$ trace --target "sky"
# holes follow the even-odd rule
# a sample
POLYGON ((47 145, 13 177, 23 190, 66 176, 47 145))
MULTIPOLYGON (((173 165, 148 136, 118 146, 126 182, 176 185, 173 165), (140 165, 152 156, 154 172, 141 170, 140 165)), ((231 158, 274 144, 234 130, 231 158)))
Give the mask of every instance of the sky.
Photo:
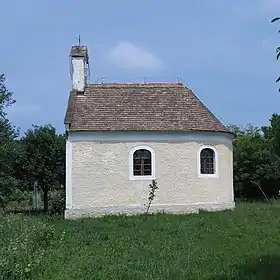
POLYGON ((5 74, 7 87, 13 92, 17 103, 8 110, 9 119, 24 132, 33 125, 52 124, 60 132, 64 132, 64 117, 71 83, 69 67, 69 52, 72 45, 77 45, 79 33, 82 45, 87 45, 89 52, 91 77, 89 82, 98 82, 102 76, 104 82, 172 82, 181 81, 196 94, 209 109, 225 124, 234 124, 243 126, 247 124, 266 125, 273 113, 280 113, 280 94, 275 80, 280 74, 280 62, 276 62, 275 51, 280 37, 277 33, 280 24, 271 24, 270 20, 276 16, 280 16, 280 0, 217 0, 205 1, 175 0, 171 1, 155 0, 132 1, 128 0, 80 0, 47 0, 43 1, 25 0, 0 0, 1 15, 0 72, 5 74))

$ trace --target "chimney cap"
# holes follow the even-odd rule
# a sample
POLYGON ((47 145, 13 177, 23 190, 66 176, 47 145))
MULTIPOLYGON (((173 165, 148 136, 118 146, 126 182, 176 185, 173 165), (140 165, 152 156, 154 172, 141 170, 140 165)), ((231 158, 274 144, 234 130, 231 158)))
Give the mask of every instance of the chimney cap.
POLYGON ((88 57, 88 51, 87 46, 72 46, 70 53, 70 56, 75 57, 88 57))

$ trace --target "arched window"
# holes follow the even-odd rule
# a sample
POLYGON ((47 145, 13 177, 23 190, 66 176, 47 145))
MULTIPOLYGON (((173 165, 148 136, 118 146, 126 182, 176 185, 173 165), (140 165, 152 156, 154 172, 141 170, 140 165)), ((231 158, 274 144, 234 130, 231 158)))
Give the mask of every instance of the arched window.
POLYGON ((217 152, 215 148, 210 146, 202 146, 198 151, 198 175, 201 176, 210 176, 217 177, 218 175, 218 157, 217 152))
POLYGON ((130 151, 129 162, 129 176, 131 180, 136 180, 155 179, 155 153, 153 149, 147 146, 137 146, 139 147, 135 147, 130 151))
POLYGON ((151 152, 145 149, 138 149, 140 150, 136 150, 133 154, 133 175, 136 176, 151 176, 152 172, 152 167, 151 163, 152 161, 151 156, 151 152))
POLYGON ((203 174, 215 174, 215 154, 212 148, 205 148, 201 150, 200 155, 200 173, 203 174))

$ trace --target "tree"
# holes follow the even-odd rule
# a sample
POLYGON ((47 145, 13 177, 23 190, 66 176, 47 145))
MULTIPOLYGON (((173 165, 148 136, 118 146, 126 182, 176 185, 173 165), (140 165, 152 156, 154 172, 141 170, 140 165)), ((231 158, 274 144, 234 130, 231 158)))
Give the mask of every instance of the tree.
POLYGON ((263 126, 262 129, 264 137, 269 143, 270 146, 273 153, 278 154, 276 155, 280 156, 280 115, 277 114, 273 114, 269 121, 271 121, 270 122, 269 126, 263 126))
POLYGON ((234 173, 235 191, 241 193, 244 197, 252 196, 248 192, 250 186, 254 186, 258 183, 259 179, 259 175, 258 175, 261 162, 260 152, 263 144, 259 128, 250 126, 244 130, 240 130, 237 135, 233 143, 234 145, 234 173))
POLYGON ((18 181, 15 177, 15 174, 13 166, 15 165, 17 160, 16 151, 14 144, 14 141, 18 134, 7 118, 7 114, 6 109, 16 103, 12 96, 14 94, 6 88, 5 83, 5 78, 4 74, 0 74, 0 206, 3 207, 12 191, 17 185, 18 181))
MULTIPOLYGON (((279 45, 276 49, 276 57, 278 61, 280 57, 280 47, 279 45)), ((271 20, 272 23, 280 21, 280 17, 276 17, 271 20)), ((280 82, 280 75, 276 80, 276 82, 280 82)), ((280 30, 278 30, 278 33, 280 33, 280 30)), ((280 92, 280 89, 279 90, 280 92)))
POLYGON ((266 170, 266 174, 270 174, 270 180, 273 180, 278 186, 280 183, 280 115, 278 114, 273 114, 271 118, 270 117, 270 122, 268 126, 264 126, 261 128, 262 130, 264 140, 266 145, 265 150, 269 151, 268 163, 267 164, 266 170))
POLYGON ((233 143, 234 153, 234 183, 235 193, 237 197, 241 197, 249 199, 256 199, 274 197, 278 195, 280 183, 280 115, 273 114, 270 120, 270 124, 261 128, 248 125, 245 129, 234 126, 230 126, 230 130, 235 133, 236 136, 233 143))
POLYGON ((63 184, 64 186, 65 172, 65 136, 61 134, 57 134, 55 128, 50 125, 46 125, 42 126, 34 126, 26 132, 24 137, 20 140, 24 148, 24 159, 22 169, 26 181, 28 181, 32 186, 36 180, 43 193, 44 208, 44 212, 48 212, 48 195, 50 190, 56 186, 63 184))

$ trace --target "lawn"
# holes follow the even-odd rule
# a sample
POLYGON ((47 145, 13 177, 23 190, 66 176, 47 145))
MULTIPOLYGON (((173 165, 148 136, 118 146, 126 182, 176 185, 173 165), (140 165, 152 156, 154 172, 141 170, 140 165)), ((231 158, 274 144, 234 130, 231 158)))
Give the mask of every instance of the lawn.
POLYGON ((267 280, 280 279, 280 207, 262 204, 239 204, 234 212, 206 213, 187 215, 169 215, 165 214, 151 215, 146 222, 143 216, 110 216, 97 219, 86 219, 73 221, 37 216, 9 215, 0 218, 0 279, 47 279, 63 280, 72 279, 115 279, 142 279, 147 280, 152 279, 171 280, 180 279, 208 279, 226 280, 241 279, 262 279, 267 280))

